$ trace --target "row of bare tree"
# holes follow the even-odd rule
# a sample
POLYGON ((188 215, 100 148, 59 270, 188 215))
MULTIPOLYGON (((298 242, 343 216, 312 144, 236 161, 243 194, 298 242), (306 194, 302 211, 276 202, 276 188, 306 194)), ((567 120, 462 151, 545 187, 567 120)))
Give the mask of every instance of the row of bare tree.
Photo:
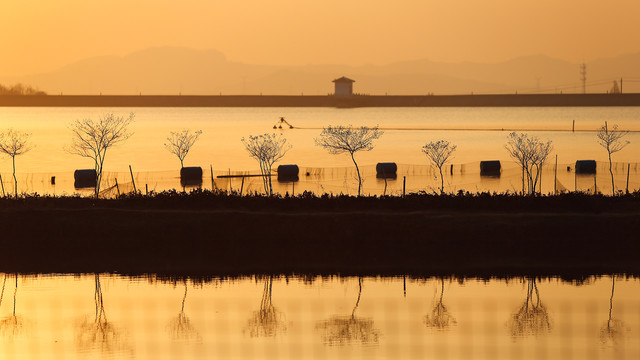
MULTIPOLYGON (((90 119, 76 120, 70 126, 73 135, 71 145, 65 148, 67 152, 93 160, 96 173, 95 196, 99 196, 104 164, 108 149, 128 139, 132 134, 128 129, 134 118, 133 113, 126 117, 108 113, 95 120, 90 119)), ((378 126, 370 127, 365 126, 357 127, 337 125, 325 127, 315 141, 317 145, 325 149, 331 154, 349 154, 355 166, 358 180, 358 197, 361 194, 363 180, 355 156, 356 152, 373 150, 375 141, 384 134, 378 126)), ((521 166, 523 173, 523 193, 535 194, 540 180, 542 169, 553 149, 552 143, 527 134, 513 132, 508 135, 507 143, 505 147, 511 157, 521 166)), ((273 195, 271 176, 273 165, 284 157, 287 152, 292 147, 282 135, 266 133, 241 139, 250 156, 259 162, 265 193, 273 195)), ((11 129, 0 134, 0 152, 12 157, 15 196, 18 194, 15 170, 15 158, 29 151, 31 147, 28 141, 31 134, 11 129)), ((612 165, 612 154, 621 150, 630 142, 624 139, 628 131, 620 130, 616 124, 611 129, 606 122, 597 132, 598 143, 607 151, 612 185, 612 195, 616 194, 612 165)), ((442 168, 450 160, 457 147, 445 139, 427 142, 421 149, 433 165, 438 168, 441 182, 440 191, 444 194, 444 182, 442 168)), ((180 131, 171 131, 164 146, 169 152, 177 156, 183 168, 184 160, 202 132, 185 129, 180 131)), ((4 195, 4 186, 0 176, 0 183, 4 195)))

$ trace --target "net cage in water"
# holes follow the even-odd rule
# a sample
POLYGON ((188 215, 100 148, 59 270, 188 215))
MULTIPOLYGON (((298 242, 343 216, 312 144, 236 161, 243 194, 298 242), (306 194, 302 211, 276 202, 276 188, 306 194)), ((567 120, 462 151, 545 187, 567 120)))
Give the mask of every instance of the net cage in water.
MULTIPOLYGON (((222 169, 211 172, 210 167, 203 167, 199 182, 182 184, 180 170, 156 171, 133 171, 133 179, 130 170, 103 173, 100 197, 112 197, 136 191, 143 194, 168 190, 212 189, 247 194, 265 194, 264 182, 259 169, 241 170, 222 169)), ((500 177, 482 176, 481 161, 458 164, 445 164, 443 171, 445 193, 472 192, 522 193, 523 189, 522 168, 513 161, 500 161, 500 177)), ((387 195, 398 196, 421 191, 440 194, 440 173, 436 167, 425 164, 406 164, 396 163, 396 178, 378 178, 377 165, 361 165, 360 172, 363 180, 362 195, 387 195)), ((280 174, 274 169, 272 175, 274 192, 283 195, 299 194, 306 190, 318 195, 327 194, 358 194, 358 177, 355 167, 309 167, 294 165, 298 167, 298 181, 275 181, 280 174)), ((586 174, 575 171, 575 163, 559 163, 556 168, 554 163, 548 163, 543 166, 536 184, 536 190, 544 194, 549 194, 573 191, 592 193, 612 194, 611 179, 608 162, 596 162, 596 174, 586 174)), ((18 193, 37 193, 43 195, 72 195, 91 196, 95 195, 93 186, 76 188, 74 171, 66 172, 17 173, 18 193), (55 184, 50 181, 54 175, 56 179, 55 184)), ((640 190, 640 167, 638 163, 614 162, 612 166, 616 193, 640 190)), ((15 192, 11 172, 2 174, 2 185, 6 195, 15 192)))

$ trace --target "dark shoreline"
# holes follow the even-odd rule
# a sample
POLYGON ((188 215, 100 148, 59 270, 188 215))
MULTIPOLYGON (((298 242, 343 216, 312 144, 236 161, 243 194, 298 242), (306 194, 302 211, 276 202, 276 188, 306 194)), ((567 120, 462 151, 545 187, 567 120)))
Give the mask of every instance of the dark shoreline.
POLYGON ((272 274, 387 276, 407 275, 417 277, 446 276, 483 278, 525 276, 582 279, 590 276, 612 274, 640 275, 640 193, 617 197, 579 195, 527 198, 509 195, 475 195, 453 196, 411 195, 406 198, 303 197, 273 199, 262 197, 240 197, 202 192, 189 195, 175 193, 106 200, 75 198, 52 198, 0 199, 0 225, 4 232, 0 240, 0 271, 30 273, 82 273, 103 272, 135 275, 144 274, 173 277, 218 277, 272 274))
POLYGON ((486 94, 468 95, 359 95, 344 97, 337 96, 267 95, 186 95, 182 96, 170 95, 67 95, 0 96, 0 107, 323 107, 346 108, 369 107, 567 107, 598 106, 640 106, 640 94, 635 93, 627 94, 510 94, 490 95, 486 94))

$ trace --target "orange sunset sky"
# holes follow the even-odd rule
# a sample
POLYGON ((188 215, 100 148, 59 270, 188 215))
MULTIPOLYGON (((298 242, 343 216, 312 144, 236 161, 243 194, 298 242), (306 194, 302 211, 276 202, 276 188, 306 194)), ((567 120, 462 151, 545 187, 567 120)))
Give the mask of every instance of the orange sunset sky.
POLYGON ((330 0, 316 1, 294 0, 180 0, 108 0, 2 0, 0 4, 0 76, 15 76, 50 71, 78 60, 99 55, 123 55, 149 47, 176 46, 198 49, 217 49, 232 61, 256 64, 283 65, 324 64, 384 64, 395 61, 421 58, 447 62, 497 62, 524 55, 541 54, 574 62, 586 61, 640 51, 640 0, 595 1, 591 0, 403 0, 396 1, 360 0, 330 0))

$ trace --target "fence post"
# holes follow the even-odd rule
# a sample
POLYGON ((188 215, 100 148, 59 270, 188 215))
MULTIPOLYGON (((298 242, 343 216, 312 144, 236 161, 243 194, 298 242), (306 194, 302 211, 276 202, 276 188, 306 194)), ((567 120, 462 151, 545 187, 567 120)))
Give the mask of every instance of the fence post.
POLYGON ((117 191, 119 197, 120 193, 118 182, 116 177, 115 179, 115 184, 117 191))
POLYGON ((556 153, 555 159, 554 176, 554 195, 557 195, 557 161, 558 157, 556 153))
POLYGON ((595 174, 594 172, 594 195, 598 194, 597 193, 597 170, 595 174))
POLYGON ((211 186, 213 192, 215 189, 214 176, 212 166, 210 163, 211 180, 211 186))
POLYGON ((629 177, 630 167, 630 163, 628 163, 627 175, 626 182, 626 194, 629 194, 629 177))
POLYGON ((149 192, 148 189, 148 184, 145 184, 145 191, 146 189, 145 195, 147 195, 147 197, 149 192))
POLYGON ((240 196, 242 196, 243 189, 245 178, 246 177, 242 176, 241 187, 240 192, 240 196))
POLYGON ((4 198, 6 196, 3 182, 1 175, 0 176, 0 184, 2 188, 2 193, 4 198))
POLYGON ((133 186, 134 190, 134 193, 137 193, 136 185, 135 184, 134 176, 133 174, 131 165, 129 165, 130 172, 133 186))
POLYGON ((406 193, 406 176, 403 176, 403 195, 401 196, 405 197, 406 193))

